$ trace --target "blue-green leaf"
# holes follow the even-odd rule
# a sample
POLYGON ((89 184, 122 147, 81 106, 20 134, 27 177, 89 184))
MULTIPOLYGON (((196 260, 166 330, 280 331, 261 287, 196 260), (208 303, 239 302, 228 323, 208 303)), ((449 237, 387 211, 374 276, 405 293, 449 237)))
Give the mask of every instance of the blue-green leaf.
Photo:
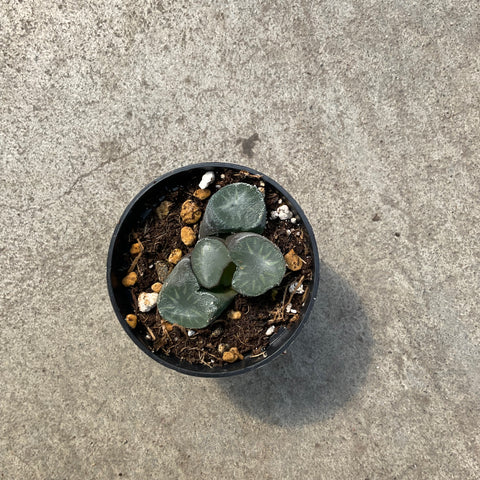
POLYGON ((208 237, 199 240, 192 252, 191 261, 192 269, 200 285, 206 288, 211 289, 219 284, 223 273, 226 267, 231 263, 231 259, 228 250, 223 241, 217 238, 208 237))
POLYGON ((237 266, 232 282, 232 288, 243 295, 250 296, 259 296, 280 283, 285 273, 285 260, 279 248, 265 237, 254 233, 244 233, 242 232, 231 236, 227 238, 226 243, 233 261, 237 266))
POLYGON ((207 205, 199 231, 199 239, 211 235, 227 234, 237 232, 251 232, 262 233, 265 227, 266 221, 266 209, 264 199, 262 193, 254 186, 242 182, 238 182, 226 186, 217 191, 211 198, 207 205))

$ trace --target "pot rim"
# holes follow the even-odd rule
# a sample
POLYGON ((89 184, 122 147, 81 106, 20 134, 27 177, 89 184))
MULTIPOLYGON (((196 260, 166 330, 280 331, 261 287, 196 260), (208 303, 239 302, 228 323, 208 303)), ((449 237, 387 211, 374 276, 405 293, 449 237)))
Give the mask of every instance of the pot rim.
POLYGON ((140 190, 128 204, 117 223, 110 242, 107 260, 107 283, 110 300, 117 318, 131 340, 147 355, 162 365, 178 372, 192 376, 213 378, 218 377, 227 377, 242 374, 264 366, 282 354, 290 345, 300 332, 309 318, 317 297, 319 279, 320 259, 313 229, 306 215, 294 198, 285 188, 265 174, 257 170, 243 165, 225 162, 202 162, 184 166, 168 172, 155 179, 140 190), (112 282, 112 271, 113 255, 116 241, 123 224, 138 201, 153 187, 175 175, 194 169, 214 169, 216 168, 229 168, 235 170, 243 170, 255 175, 260 175, 262 180, 275 188, 284 196, 297 212, 309 236, 314 264, 313 283, 310 297, 307 305, 293 332, 276 351, 252 364, 239 369, 218 371, 201 371, 189 369, 187 361, 182 365, 174 365, 164 360, 161 356, 150 350, 138 339, 134 332, 126 323, 117 303, 112 282))

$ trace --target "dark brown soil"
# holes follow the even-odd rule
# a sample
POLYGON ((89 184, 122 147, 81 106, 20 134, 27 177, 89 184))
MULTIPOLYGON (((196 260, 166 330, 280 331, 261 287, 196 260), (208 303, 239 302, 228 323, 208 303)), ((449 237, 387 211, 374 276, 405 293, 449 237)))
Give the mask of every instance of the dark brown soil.
MULTIPOLYGON (((209 327, 196 331, 195 335, 189 337, 186 329, 176 325, 168 332, 168 325, 161 318, 156 308, 147 313, 140 313, 137 306, 137 297, 142 292, 151 292, 151 285, 159 281, 154 263, 160 260, 166 261, 171 251, 176 248, 181 249, 184 255, 189 254, 194 247, 187 247, 181 242, 180 231, 184 224, 179 216, 182 203, 188 199, 192 200, 204 210, 208 200, 200 201, 192 195, 198 187, 200 177, 194 176, 189 184, 167 194, 163 200, 170 200, 173 204, 167 217, 160 219, 154 211, 150 214, 142 228, 131 233, 131 242, 140 241, 144 249, 133 270, 137 273, 138 281, 131 289, 132 297, 132 312, 138 316, 138 326, 145 334, 153 351, 159 351, 191 363, 200 363, 212 367, 224 364, 219 348, 222 344, 227 349, 235 346, 244 355, 262 355, 271 337, 266 335, 266 331, 274 324, 275 329, 297 322, 302 311, 302 305, 308 296, 312 279, 313 263, 307 231, 299 222, 292 224, 290 220, 283 221, 270 219, 270 212, 287 200, 266 183, 265 188, 265 199, 268 215, 267 225, 263 235, 277 245, 285 255, 292 249, 304 262, 301 270, 293 272, 288 269, 280 286, 258 297, 245 297, 238 294, 228 309, 209 327), (293 283, 302 280, 305 294, 291 294, 288 287, 293 283), (239 310, 242 314, 240 320, 228 320, 227 315, 230 310, 239 310), (287 312, 288 302, 297 313, 287 312)), ((216 168, 216 182, 209 187, 213 194, 218 188, 234 182, 245 182, 261 187, 262 179, 249 173, 216 168)), ((137 256, 127 253, 131 263, 137 256)), ((198 224, 192 226, 197 233, 198 224)))

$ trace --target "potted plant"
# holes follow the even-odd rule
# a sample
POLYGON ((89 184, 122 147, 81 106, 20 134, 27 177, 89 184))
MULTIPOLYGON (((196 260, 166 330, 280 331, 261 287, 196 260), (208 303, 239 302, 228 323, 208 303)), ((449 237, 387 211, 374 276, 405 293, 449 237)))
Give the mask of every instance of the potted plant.
POLYGON ((130 337, 146 354, 165 366, 190 375, 214 377, 243 373, 263 365, 282 353, 296 336, 309 317, 318 287, 319 257, 312 229, 304 213, 288 192, 275 182, 259 172, 243 166, 223 163, 203 163, 180 168, 159 178, 143 189, 128 205, 113 233, 107 261, 107 283, 112 304, 119 321, 130 337))

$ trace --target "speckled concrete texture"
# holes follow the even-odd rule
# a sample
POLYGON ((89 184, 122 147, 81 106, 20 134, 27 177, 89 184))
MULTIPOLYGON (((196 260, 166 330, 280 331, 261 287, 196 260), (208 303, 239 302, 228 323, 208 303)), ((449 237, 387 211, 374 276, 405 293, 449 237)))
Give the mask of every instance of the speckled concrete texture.
POLYGON ((480 329, 479 325, 480 117, 480 6, 477 0, 395 1, 391 0, 253 1, 6 1, 0 5, 1 306, 0 351, 0 479, 229 479, 478 479, 480 475, 480 329), (136 348, 121 329, 110 305, 105 282, 106 253, 114 227, 125 206, 141 187, 175 167, 202 161, 230 161, 259 169, 283 184, 299 201, 314 226, 322 259, 322 284, 312 320, 286 355, 264 368, 245 376, 221 381, 186 377, 161 367, 136 348))

